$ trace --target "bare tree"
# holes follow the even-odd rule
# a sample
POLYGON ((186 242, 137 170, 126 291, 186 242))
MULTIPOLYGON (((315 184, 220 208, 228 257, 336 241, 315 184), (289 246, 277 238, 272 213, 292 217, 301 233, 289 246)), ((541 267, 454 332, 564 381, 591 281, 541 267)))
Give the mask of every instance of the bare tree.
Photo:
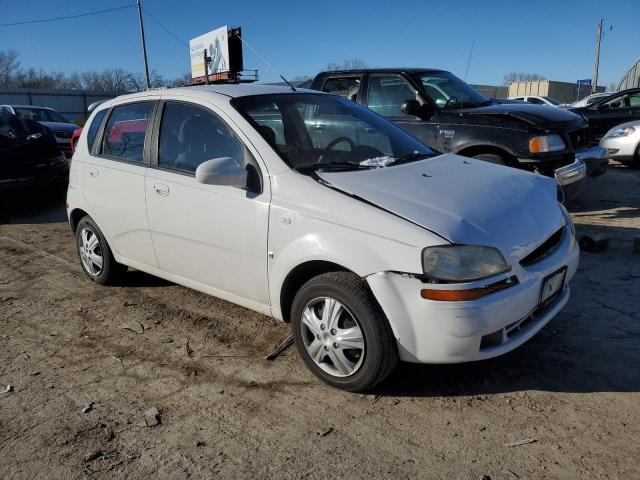
POLYGON ((539 74, 531 73, 524 73, 512 72, 504 75, 504 84, 507 85, 513 82, 518 82, 535 81, 546 80, 546 77, 539 74))
POLYGON ((0 86, 10 86, 12 83, 14 78, 20 67, 20 63, 18 59, 19 55, 18 51, 13 49, 0 51, 0 86))
POLYGON ((331 62, 327 64, 324 70, 329 71, 345 70, 366 68, 367 66, 365 62, 357 58, 345 59, 342 63, 331 62))

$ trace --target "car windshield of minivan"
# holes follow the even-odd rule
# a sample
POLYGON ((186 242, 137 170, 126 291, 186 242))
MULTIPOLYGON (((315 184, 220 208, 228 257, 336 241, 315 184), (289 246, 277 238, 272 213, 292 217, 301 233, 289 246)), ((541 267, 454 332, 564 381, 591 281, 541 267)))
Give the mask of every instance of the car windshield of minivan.
POLYGON ((289 166, 297 170, 332 169, 358 169, 382 167, 437 155, 434 151, 387 120, 354 102, 337 96, 321 94, 292 93, 286 94, 259 95, 235 98, 231 103, 256 129, 289 166))
POLYGON ((456 76, 448 72, 428 72, 424 73, 416 74, 418 81, 422 84, 424 91, 437 106, 441 108, 457 108, 469 106, 473 107, 478 106, 488 105, 492 103, 488 98, 481 94, 456 76))

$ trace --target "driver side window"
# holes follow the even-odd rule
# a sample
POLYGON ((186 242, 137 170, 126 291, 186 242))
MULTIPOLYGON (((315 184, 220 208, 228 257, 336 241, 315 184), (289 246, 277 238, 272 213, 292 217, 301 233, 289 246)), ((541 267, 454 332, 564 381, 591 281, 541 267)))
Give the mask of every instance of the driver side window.
POLYGON ((159 167, 189 174, 193 174, 199 165, 205 161, 217 158, 228 157, 233 159, 239 171, 244 170, 246 166, 244 160, 244 146, 224 122, 212 112, 194 105, 180 102, 167 102, 164 107, 159 137, 158 160, 159 167))
POLYGON ((400 116, 405 115, 401 109, 402 103, 410 99, 416 99, 416 93, 408 84, 406 80, 397 75, 371 75, 369 80, 368 93, 368 108, 384 116, 400 116))

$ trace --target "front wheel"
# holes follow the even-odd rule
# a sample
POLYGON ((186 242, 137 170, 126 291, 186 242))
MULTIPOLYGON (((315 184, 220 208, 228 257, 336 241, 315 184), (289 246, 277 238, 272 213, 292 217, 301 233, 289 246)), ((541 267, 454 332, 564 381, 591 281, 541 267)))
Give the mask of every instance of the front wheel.
POLYGON ((303 285, 296 295, 291 309, 291 322, 297 350, 307 367, 320 379, 332 386, 352 392, 360 392, 368 390, 385 379, 393 370, 398 360, 397 347, 387 320, 363 280, 349 272, 332 272, 317 276, 303 285))

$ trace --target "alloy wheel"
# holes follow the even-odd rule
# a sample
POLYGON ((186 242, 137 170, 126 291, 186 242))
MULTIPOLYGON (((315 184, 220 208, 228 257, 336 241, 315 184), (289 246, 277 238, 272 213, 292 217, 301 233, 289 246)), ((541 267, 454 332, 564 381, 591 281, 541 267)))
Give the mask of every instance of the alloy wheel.
POLYGON ((80 239, 79 252, 82 264, 88 273, 93 276, 98 276, 102 272, 103 266, 103 255, 98 236, 91 229, 84 227, 80 233, 80 239))
POLYGON ((338 377, 347 377, 356 373, 362 364, 365 354, 365 342, 362 330, 356 319, 343 304, 333 298, 325 297, 320 297, 309 302, 305 307, 302 314, 301 325, 302 336, 306 350, 316 365, 329 374, 338 377))

